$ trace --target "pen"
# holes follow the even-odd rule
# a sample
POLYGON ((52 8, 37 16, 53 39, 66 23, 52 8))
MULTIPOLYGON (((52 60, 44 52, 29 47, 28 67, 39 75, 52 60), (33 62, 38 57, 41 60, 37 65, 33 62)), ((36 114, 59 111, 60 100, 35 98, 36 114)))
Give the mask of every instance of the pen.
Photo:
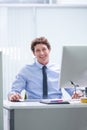
POLYGON ((63 102, 63 100, 52 100, 49 102, 63 102))

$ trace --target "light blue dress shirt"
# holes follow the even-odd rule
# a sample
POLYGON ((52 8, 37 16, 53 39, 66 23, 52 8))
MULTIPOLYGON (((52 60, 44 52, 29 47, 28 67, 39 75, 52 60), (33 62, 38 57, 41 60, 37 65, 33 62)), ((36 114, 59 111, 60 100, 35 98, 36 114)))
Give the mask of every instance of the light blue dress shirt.
MULTIPOLYGON (((39 63, 36 60, 35 62, 29 65, 27 65, 23 68, 21 70, 16 77, 16 78, 12 85, 11 93, 15 92, 20 93, 23 91, 21 90, 26 90, 27 94, 27 98, 30 99, 42 99, 43 97, 43 93, 42 89, 43 90, 42 86, 43 82, 42 84, 43 79, 42 70, 43 65, 39 63)), ((54 64, 47 63, 49 64, 46 65, 47 69, 47 73, 48 87, 48 97, 49 99, 56 98, 60 98, 62 97, 62 93, 60 88, 59 87, 59 80, 58 82, 59 76, 59 71, 58 67, 54 64)), ((74 91, 67 88, 66 90, 71 96, 73 92, 74 91)))

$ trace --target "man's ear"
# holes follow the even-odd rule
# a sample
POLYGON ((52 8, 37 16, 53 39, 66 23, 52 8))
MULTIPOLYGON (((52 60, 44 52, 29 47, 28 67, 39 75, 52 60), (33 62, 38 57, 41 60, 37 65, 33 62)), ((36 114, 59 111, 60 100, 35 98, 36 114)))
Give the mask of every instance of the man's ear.
POLYGON ((49 53, 51 50, 52 49, 49 49, 49 53))
POLYGON ((34 51, 33 50, 33 55, 36 56, 34 51))

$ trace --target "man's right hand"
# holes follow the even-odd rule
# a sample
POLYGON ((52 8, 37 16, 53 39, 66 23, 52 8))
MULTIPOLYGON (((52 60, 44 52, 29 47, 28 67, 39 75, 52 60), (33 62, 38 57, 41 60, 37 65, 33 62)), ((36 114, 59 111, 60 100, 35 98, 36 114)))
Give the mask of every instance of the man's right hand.
POLYGON ((15 94, 10 94, 8 97, 9 100, 12 101, 19 101, 17 100, 22 99, 21 95, 18 93, 13 93, 15 94))

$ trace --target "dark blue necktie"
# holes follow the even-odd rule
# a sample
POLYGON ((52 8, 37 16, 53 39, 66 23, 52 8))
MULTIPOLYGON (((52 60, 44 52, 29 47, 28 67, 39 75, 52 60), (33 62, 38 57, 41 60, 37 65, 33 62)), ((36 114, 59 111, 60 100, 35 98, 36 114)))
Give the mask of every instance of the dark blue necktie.
POLYGON ((44 66, 42 67, 43 79, 43 97, 45 100, 48 96, 48 90, 47 83, 47 79, 46 68, 47 70, 46 66, 44 66))

